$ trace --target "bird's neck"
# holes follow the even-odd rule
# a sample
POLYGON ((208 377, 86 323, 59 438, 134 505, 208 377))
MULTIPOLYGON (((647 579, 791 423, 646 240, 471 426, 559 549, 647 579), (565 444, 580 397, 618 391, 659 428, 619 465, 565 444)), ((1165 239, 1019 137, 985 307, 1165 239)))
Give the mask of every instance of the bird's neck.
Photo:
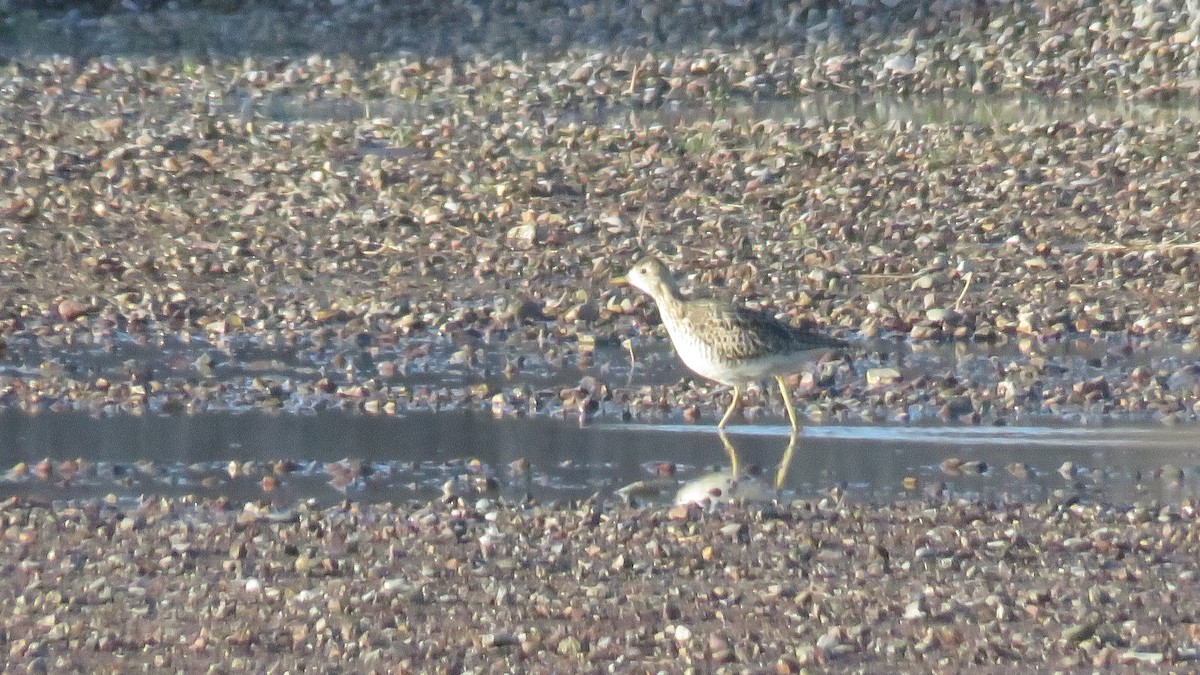
POLYGON ((684 300, 678 288, 672 284, 664 284, 658 296, 655 300, 662 314, 674 317, 679 316, 682 311, 684 300))

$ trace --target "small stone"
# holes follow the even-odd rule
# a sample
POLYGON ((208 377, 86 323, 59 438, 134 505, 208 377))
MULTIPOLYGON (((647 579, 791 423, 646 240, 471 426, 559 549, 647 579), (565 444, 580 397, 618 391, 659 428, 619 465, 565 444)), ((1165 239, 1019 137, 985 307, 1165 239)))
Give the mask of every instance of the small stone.
MULTIPOLYGON (((897 74, 908 74, 914 71, 916 63, 915 57, 911 54, 906 53, 889 57, 883 64, 885 69, 889 72, 897 74)), ((927 274, 919 279, 925 279, 929 277, 927 274)))
POLYGON ((974 404, 968 396, 962 395, 951 397, 944 405, 941 412, 943 416, 948 419, 956 419, 974 413, 974 404))
POLYGON ((1065 642, 1072 645, 1076 645, 1092 637, 1095 633, 1098 626, 1097 622, 1088 622, 1090 623, 1079 624, 1068 627, 1063 630, 1062 637, 1065 642))
POLYGON ((482 636, 481 643, 484 648, 490 648, 507 647, 519 644, 519 639, 515 635, 508 633, 490 633, 482 636))
POLYGON ((534 223, 525 223, 525 224, 514 226, 507 231, 506 237, 511 244, 518 248, 530 248, 538 241, 539 237, 538 226, 534 223))
POLYGON ((668 519, 674 521, 681 521, 690 519, 693 513, 699 511, 699 507, 693 503, 686 503, 676 505, 671 507, 668 512, 668 519))
POLYGON ((567 636, 558 642, 556 650, 559 655, 564 656, 577 656, 582 651, 582 645, 580 641, 573 636, 567 636))
POLYGON ((982 475, 988 472, 988 463, 978 460, 971 460, 962 463, 961 469, 964 474, 977 475, 982 475))
POLYGON ((898 369, 890 367, 878 367, 868 369, 865 376, 868 387, 874 387, 884 385, 892 384, 901 380, 902 375, 898 369))
POLYGON ((941 471, 948 475, 958 475, 962 473, 963 460, 957 458, 951 457, 943 460, 940 464, 941 471))
POLYGON ((934 285, 935 281, 933 276, 927 274, 915 279, 911 287, 914 290, 926 290, 931 289, 934 285))
POLYGON ((66 322, 71 322, 83 315, 87 312, 87 306, 75 300, 70 299, 66 299, 59 302, 57 306, 58 315, 66 322))
POLYGON ((1182 484, 1184 477, 1184 471, 1179 466, 1171 464, 1165 464, 1158 470, 1162 481, 1168 485, 1178 485, 1182 484))
POLYGON ((1021 462, 1014 462, 1007 465, 1006 469, 1008 473, 1017 478, 1023 480, 1027 480, 1030 476, 1032 472, 1032 467, 1025 463, 1021 462))
POLYGON ((926 614, 924 610, 922 609, 920 600, 913 600, 906 605, 903 615, 904 619, 913 620, 923 618, 926 614))
POLYGON ((936 338, 941 334, 941 330, 938 326, 922 322, 912 327, 909 333, 911 339, 917 341, 931 340, 936 338))
POLYGON ((823 651, 828 652, 837 647, 840 643, 836 633, 830 631, 822 635, 817 639, 816 644, 817 649, 823 651))

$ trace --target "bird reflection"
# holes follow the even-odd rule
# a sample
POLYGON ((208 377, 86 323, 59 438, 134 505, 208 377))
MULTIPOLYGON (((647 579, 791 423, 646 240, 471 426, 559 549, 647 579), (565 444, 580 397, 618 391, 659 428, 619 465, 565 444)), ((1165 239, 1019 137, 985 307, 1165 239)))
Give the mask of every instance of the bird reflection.
MULTIPOLYGON (((799 430, 794 428, 790 431, 788 443, 783 452, 775 474, 774 489, 780 490, 786 479, 798 440, 799 430)), ((724 431, 720 429, 719 437, 731 463, 731 474, 736 477, 741 476, 740 463, 737 450, 729 437, 724 431)))
POLYGON ((797 429, 792 429, 775 473, 773 485, 769 486, 755 476, 743 475, 738 451, 729 436, 723 431, 719 431, 719 438, 730 460, 730 470, 714 472, 684 483, 676 493, 675 503, 680 504, 686 503, 740 501, 746 502, 774 500, 786 480, 798 441, 799 433, 797 429))

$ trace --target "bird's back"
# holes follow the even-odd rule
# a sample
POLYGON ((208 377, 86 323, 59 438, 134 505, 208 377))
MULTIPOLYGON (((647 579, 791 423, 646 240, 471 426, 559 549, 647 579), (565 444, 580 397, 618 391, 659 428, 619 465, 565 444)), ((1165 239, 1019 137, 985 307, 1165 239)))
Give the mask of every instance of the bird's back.
POLYGON ((800 363, 807 352, 845 347, 844 341, 817 332, 794 328, 765 313, 708 299, 686 300, 662 315, 678 352, 687 365, 700 374, 723 382, 732 383, 742 377, 753 379, 768 374, 789 370, 789 366, 800 363))

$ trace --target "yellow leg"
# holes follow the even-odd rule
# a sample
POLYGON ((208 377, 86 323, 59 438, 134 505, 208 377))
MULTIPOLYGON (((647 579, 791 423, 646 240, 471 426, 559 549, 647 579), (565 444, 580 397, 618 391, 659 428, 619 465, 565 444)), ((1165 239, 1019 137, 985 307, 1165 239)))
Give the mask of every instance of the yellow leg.
POLYGON ((798 431, 800 427, 792 402, 783 377, 779 375, 775 375, 788 416, 789 421, 793 432, 798 431))
POLYGON ((718 424, 718 429, 723 430, 734 412, 739 407, 741 400, 741 392, 739 386, 734 386, 733 398, 729 407, 724 415, 718 424))
POLYGON ((798 438, 798 430, 793 428, 790 434, 790 439, 781 459, 776 474, 774 487, 776 491, 781 490, 788 473, 798 438))
POLYGON ((731 463, 731 473, 735 479, 740 475, 739 470, 739 463, 737 451, 732 444, 724 430, 719 428, 718 433, 725 450, 729 456, 731 463))

